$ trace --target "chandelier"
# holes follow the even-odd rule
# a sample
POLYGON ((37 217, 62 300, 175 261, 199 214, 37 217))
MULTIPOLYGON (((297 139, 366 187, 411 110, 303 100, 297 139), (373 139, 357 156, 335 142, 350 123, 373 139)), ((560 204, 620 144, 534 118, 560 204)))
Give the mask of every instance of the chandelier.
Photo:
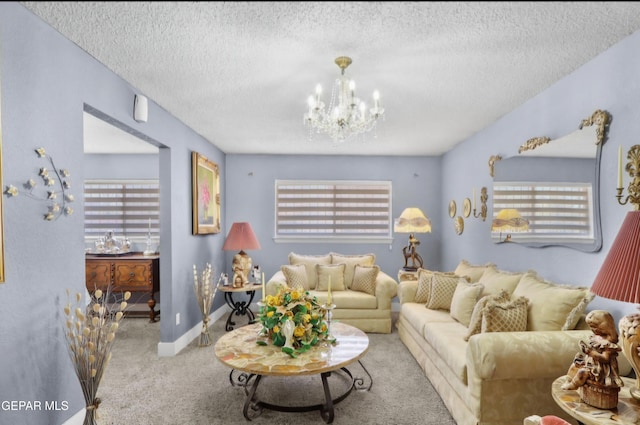
POLYGON ((341 75, 337 78, 333 87, 329 107, 325 111, 325 104, 321 101, 322 88, 319 83, 316 87, 315 95, 310 96, 308 100, 308 112, 304 114, 304 122, 310 129, 310 138, 314 130, 318 133, 326 133, 336 142, 343 142, 352 136, 367 132, 375 128, 378 120, 384 114, 384 110, 381 106, 378 90, 373 92, 373 107, 368 110, 366 104, 355 96, 355 82, 345 76, 345 69, 352 63, 352 59, 345 56, 335 58, 335 62, 341 70, 341 75))

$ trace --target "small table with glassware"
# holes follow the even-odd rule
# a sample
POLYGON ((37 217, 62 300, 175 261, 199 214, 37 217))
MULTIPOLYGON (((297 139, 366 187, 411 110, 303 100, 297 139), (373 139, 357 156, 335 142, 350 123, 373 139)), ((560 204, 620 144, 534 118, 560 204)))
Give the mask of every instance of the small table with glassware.
MULTIPOLYGON (((368 352, 369 341, 368 336, 360 330, 344 323, 336 322, 331 325, 331 334, 337 340, 334 344, 322 342, 296 357, 292 357, 281 351, 281 347, 272 344, 258 345, 262 324, 258 323, 239 328, 220 337, 215 346, 216 357, 224 364, 232 369, 229 378, 232 385, 244 387, 246 396, 243 411, 247 421, 260 414, 263 408, 284 412, 303 412, 319 410, 322 418, 327 423, 332 423, 334 416, 334 405, 345 399, 353 390, 368 391, 372 386, 372 378, 360 360, 368 352), (274 377, 293 379, 299 377, 320 374, 324 393, 324 403, 303 405, 293 404, 281 405, 271 401, 259 400, 256 391, 263 378, 274 377), (345 391, 337 397, 332 397, 328 380, 333 372, 339 373, 349 384, 345 386, 345 391), (347 367, 357 361, 367 377, 355 377, 347 367)), ((300 388, 301 393, 312 389, 300 388)))
POLYGON ((255 316, 253 312, 250 308, 251 303, 255 297, 255 293, 257 290, 262 291, 262 285, 257 283, 249 283, 241 287, 226 286, 220 285, 218 286, 218 290, 224 292, 225 301, 232 310, 229 315, 226 322, 225 329, 227 331, 233 330, 236 323, 232 320, 233 316, 247 316, 249 325, 255 323, 255 316), (244 299, 240 300, 234 299, 234 296, 241 293, 245 293, 249 296, 248 300, 244 299))
POLYGON ((618 404, 616 409, 600 409, 583 402, 577 390, 565 390, 560 387, 566 382, 567 376, 565 375, 556 379, 552 385, 552 395, 556 403, 568 414, 575 419, 582 425, 630 425, 640 423, 640 402, 632 398, 630 394, 629 389, 636 386, 635 380, 626 377, 622 377, 624 385, 620 390, 618 397, 618 404))

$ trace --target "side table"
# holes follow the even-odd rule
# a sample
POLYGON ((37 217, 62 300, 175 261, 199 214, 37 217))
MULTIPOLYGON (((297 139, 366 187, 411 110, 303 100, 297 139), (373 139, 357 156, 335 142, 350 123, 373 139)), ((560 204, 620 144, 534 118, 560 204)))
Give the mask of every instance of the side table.
POLYGON ((631 425, 640 423, 640 403, 630 396, 629 389, 635 387, 635 380, 629 378, 623 377, 624 386, 620 390, 618 398, 618 406, 614 409, 600 409, 582 402, 578 390, 564 390, 560 387, 566 382, 567 375, 558 378, 553 382, 551 391, 554 401, 568 414, 575 419, 582 425, 614 425, 618 424, 631 425))
POLYGON ((398 282, 407 281, 414 281, 418 280, 418 272, 416 271, 408 271, 401 268, 398 272, 398 282))
POLYGON ((251 324, 255 322, 255 316, 250 307, 252 300, 254 299, 256 290, 262 291, 262 285, 250 283, 243 287, 237 288, 230 286, 219 286, 218 290, 224 292, 225 301, 230 308, 232 309, 226 322, 225 329, 227 331, 233 330, 236 323, 232 319, 234 315, 239 316, 248 316, 248 324, 251 324), (244 293, 249 296, 249 300, 234 300, 234 294, 244 293))

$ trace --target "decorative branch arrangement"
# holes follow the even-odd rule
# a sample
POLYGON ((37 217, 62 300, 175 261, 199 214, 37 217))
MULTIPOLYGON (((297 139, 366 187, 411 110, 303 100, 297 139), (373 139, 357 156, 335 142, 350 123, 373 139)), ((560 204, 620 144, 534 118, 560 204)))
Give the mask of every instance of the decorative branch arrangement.
MULTIPOLYGON (((45 187, 44 193, 40 194, 36 193, 36 189, 38 185, 36 180, 30 179, 22 185, 26 195, 30 198, 47 203, 47 212, 44 216, 44 220, 51 221, 58 218, 63 214, 67 216, 73 214, 73 208, 67 205, 74 201, 74 196, 68 192, 70 188, 70 183, 68 179, 70 172, 66 169, 57 169, 51 156, 47 155, 44 148, 34 149, 39 158, 47 158, 51 166, 51 170, 45 167, 41 167, 38 174, 41 178, 45 187), (56 184, 59 184, 60 188, 56 190, 56 184)), ((19 192, 15 186, 9 185, 4 192, 7 196, 12 197, 18 196, 19 192)))
MULTIPOLYGON (((80 292, 76 294, 75 308, 68 302, 64 309, 66 320, 65 338, 67 343, 68 351, 85 398, 86 410, 84 425, 96 425, 97 410, 101 402, 96 396, 101 379, 111 357, 111 350, 114 339, 131 294, 127 291, 123 295, 123 300, 114 307, 109 304, 111 296, 110 290, 104 292, 97 288, 85 310, 80 292)), ((67 296, 69 299, 69 293, 67 289, 67 296)))
POLYGON ((211 264, 207 263, 203 271, 199 275, 195 264, 193 265, 194 283, 194 290, 196 297, 202 316, 202 320, 203 324, 200 336, 199 343, 199 347, 209 346, 212 342, 210 337, 208 325, 209 319, 209 314, 217 289, 217 285, 214 285, 212 277, 213 277, 213 270, 211 264))

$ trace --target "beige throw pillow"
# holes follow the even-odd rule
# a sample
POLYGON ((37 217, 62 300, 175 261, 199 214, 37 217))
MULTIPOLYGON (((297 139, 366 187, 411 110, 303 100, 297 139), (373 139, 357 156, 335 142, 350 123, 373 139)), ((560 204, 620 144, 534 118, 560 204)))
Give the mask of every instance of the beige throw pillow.
POLYGON ((533 272, 527 272, 521 279, 514 291, 513 296, 518 297, 523 296, 529 299, 530 303, 527 330, 540 331, 550 330, 554 331, 574 329, 585 309, 595 296, 587 287, 580 287, 568 285, 559 285, 545 280, 533 272))
POLYGON ((433 276, 433 272, 425 269, 420 268, 418 271, 418 278, 417 291, 413 302, 420 303, 426 303, 430 300, 431 285, 431 281, 433 276))
POLYGON ((469 281, 473 283, 478 282, 488 267, 495 266, 493 263, 488 263, 484 265, 471 265, 468 261, 463 259, 456 268, 454 272, 456 275, 463 276, 467 276, 469 281))
POLYGON ((511 272, 500 270, 494 265, 493 265, 486 268, 486 269, 478 281, 484 285, 483 296, 491 294, 498 294, 503 289, 512 294, 514 291, 524 273, 522 272, 511 272))
POLYGON ((302 255, 291 252, 288 257, 290 265, 301 264, 305 265, 307 276, 307 280, 309 289, 315 289, 317 285, 317 274, 315 266, 317 264, 331 264, 331 258, 330 254, 322 255, 302 255))
POLYGON ((527 318, 528 300, 524 297, 520 297, 510 302, 500 304, 493 302, 488 302, 482 314, 482 322, 481 333, 494 332, 515 332, 527 330, 527 318))
POLYGON ((375 265, 371 266, 364 266, 356 265, 354 271, 353 282, 351 288, 353 290, 367 293, 371 295, 375 295, 376 284, 376 280, 379 272, 379 266, 375 265))
POLYGON ((469 283, 463 280, 458 282, 458 283, 452 298, 450 312, 451 317, 465 326, 469 326, 472 313, 480 295, 484 288, 482 284, 478 283, 469 283))
POLYGON ((305 265, 301 264, 295 265, 282 265, 281 270, 285 276, 287 285, 291 288, 301 289, 305 291, 309 289, 305 265))
POLYGON ((344 276, 345 264, 323 265, 316 265, 318 285, 316 288, 319 291, 327 291, 329 286, 329 278, 331 285, 331 291, 343 291, 346 289, 344 283, 344 276))
POLYGON ((482 322, 482 315, 486 305, 490 302, 501 304, 502 303, 507 303, 510 299, 510 294, 506 290, 502 290, 497 294, 492 294, 481 297, 475 305, 469 321, 468 331, 464 338, 467 342, 471 336, 481 332, 482 322))
POLYGON ((426 306, 430 309, 450 310, 452 298, 459 282, 466 280, 459 276, 448 273, 433 272, 432 275, 429 300, 426 306))
POLYGON ((331 260, 331 264, 345 264, 346 266, 344 276, 345 287, 350 289, 353 282, 355 266, 357 265, 366 266, 373 266, 375 263, 375 254, 353 255, 346 255, 330 252, 331 260))

